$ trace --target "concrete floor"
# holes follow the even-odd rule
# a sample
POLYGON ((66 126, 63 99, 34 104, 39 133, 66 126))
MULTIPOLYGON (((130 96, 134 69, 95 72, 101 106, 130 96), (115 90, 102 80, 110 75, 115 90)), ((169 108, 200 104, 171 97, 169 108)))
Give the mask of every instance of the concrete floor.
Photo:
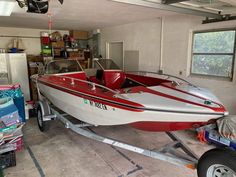
MULTIPOLYGON (((61 123, 56 121, 50 122, 50 129, 44 133, 40 132, 37 126, 36 119, 33 118, 29 120, 24 128, 24 132, 25 140, 27 144, 23 151, 17 153, 17 166, 6 169, 4 172, 7 177, 39 177, 44 175, 47 177, 106 177, 122 177, 124 176, 135 177, 197 177, 196 171, 173 165, 169 163, 147 157, 131 152, 110 146, 81 136, 63 127, 61 123)), ((114 126, 112 127, 94 127, 93 130, 99 134, 121 140, 128 143, 150 149, 156 149, 171 141, 165 133, 153 133, 136 130, 127 126, 114 126)), ((196 141, 194 132, 188 131, 178 132, 178 136, 182 138, 185 142, 194 152, 200 156, 203 152, 209 149, 208 145, 201 144, 196 141)))

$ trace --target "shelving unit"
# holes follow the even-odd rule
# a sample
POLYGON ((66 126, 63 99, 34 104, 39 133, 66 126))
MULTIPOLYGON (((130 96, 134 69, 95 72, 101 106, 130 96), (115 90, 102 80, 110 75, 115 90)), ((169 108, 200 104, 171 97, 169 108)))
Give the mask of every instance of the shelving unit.
POLYGON ((47 57, 51 57, 54 59, 63 59, 61 58, 70 59, 75 59, 80 60, 80 62, 83 68, 88 68, 90 64, 90 60, 92 56, 90 51, 85 51, 89 43, 89 33, 86 31, 78 31, 74 30, 69 32, 70 36, 72 39, 72 41, 70 41, 61 36, 59 32, 52 33, 51 38, 50 37, 49 33, 45 32, 41 32, 41 45, 42 55, 44 58, 47 57))

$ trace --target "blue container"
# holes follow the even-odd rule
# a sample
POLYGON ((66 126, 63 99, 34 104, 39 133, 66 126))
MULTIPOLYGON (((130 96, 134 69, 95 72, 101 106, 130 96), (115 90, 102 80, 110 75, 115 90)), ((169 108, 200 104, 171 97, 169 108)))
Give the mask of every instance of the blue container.
POLYGON ((19 115, 21 119, 21 122, 26 122, 25 115, 25 110, 24 97, 17 97, 12 100, 14 100, 14 104, 15 104, 18 110, 19 115))
POLYGON ((11 53, 17 53, 18 49, 17 51, 17 48, 12 48, 10 49, 11 53))
POLYGON ((208 142, 216 145, 222 147, 229 147, 234 150, 236 151, 236 142, 233 141, 229 139, 223 137, 217 132, 219 131, 213 130, 206 130, 205 133, 205 138, 207 141, 208 142))

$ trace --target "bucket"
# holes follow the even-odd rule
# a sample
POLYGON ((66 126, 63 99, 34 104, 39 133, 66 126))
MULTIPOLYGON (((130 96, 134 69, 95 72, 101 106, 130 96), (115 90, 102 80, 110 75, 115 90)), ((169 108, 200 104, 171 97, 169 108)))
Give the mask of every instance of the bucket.
POLYGON ((25 103, 25 119, 28 120, 30 116, 29 113, 30 110, 33 109, 33 105, 29 103, 25 103))

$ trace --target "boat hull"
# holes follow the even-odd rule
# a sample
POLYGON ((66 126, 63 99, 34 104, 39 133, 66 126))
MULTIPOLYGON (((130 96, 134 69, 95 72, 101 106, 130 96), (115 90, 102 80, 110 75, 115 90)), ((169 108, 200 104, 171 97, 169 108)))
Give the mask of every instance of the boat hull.
POLYGON ((216 114, 182 113, 148 110, 139 111, 124 109, 117 106, 112 106, 101 101, 88 96, 81 96, 75 95, 65 91, 60 90, 56 88, 51 87, 42 83, 38 83, 39 90, 51 103, 60 109, 78 119, 84 122, 95 125, 117 125, 130 124, 134 127, 140 129, 148 131, 172 131, 177 130, 188 129, 199 125, 206 124, 209 120, 216 119, 220 117, 220 115, 216 114))

